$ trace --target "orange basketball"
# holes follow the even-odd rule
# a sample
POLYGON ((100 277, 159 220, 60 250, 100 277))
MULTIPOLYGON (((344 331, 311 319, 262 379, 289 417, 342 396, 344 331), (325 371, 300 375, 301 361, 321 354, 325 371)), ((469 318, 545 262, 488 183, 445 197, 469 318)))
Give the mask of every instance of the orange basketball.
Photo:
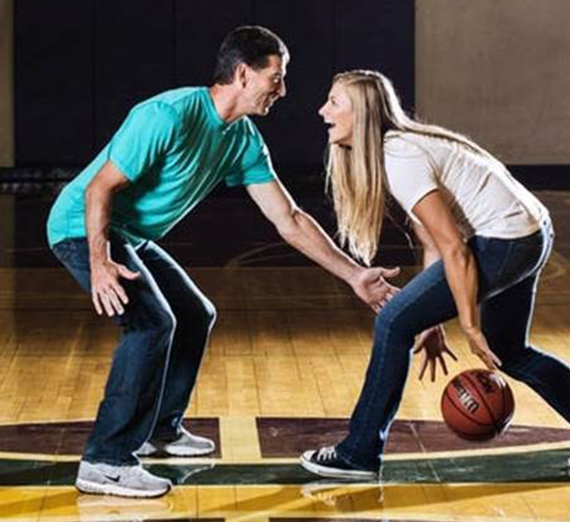
POLYGON ((511 389, 504 379, 496 373, 485 369, 474 369, 462 372, 453 378, 447 385, 442 395, 441 404, 442 415, 448 427, 460 437, 468 440, 481 441, 489 440, 505 431, 512 419, 514 411, 514 399, 511 389))

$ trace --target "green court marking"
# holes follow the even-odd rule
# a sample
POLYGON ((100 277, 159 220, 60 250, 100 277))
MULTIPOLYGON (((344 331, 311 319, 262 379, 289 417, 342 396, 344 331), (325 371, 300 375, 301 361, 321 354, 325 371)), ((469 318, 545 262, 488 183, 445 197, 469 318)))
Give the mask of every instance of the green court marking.
MULTIPOLYGON (((382 479, 383 483, 448 483, 553 483, 570 482, 566 464, 570 450, 548 450, 535 452, 498 455, 442 458, 433 459, 427 458, 391 461, 385 463, 382 479)), ((304 485, 321 479, 295 464, 192 464, 190 460, 188 464, 152 464, 147 466, 150 471, 171 478, 176 485, 304 485)), ((45 461, 0 459, 0 486, 54 486, 73 485, 77 469, 77 462, 61 462, 57 463, 45 461)), ((346 481, 329 479, 330 483, 346 484, 346 481)))

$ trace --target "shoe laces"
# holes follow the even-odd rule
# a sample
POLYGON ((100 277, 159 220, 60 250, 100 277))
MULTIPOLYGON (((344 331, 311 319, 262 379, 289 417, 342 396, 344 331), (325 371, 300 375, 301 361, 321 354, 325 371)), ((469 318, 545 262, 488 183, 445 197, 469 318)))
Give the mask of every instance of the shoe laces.
POLYGON ((325 462, 330 460, 337 459, 337 454, 335 446, 331 446, 329 447, 323 447, 319 449, 316 456, 316 460, 320 462, 325 462))

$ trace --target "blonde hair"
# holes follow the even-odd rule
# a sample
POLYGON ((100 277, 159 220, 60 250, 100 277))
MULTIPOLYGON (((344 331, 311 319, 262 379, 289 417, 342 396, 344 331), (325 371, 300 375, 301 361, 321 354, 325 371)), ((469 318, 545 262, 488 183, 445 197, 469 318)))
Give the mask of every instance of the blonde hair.
POLYGON ((332 196, 341 244, 348 247, 351 253, 367 265, 371 263, 377 251, 381 231, 386 198, 384 160, 384 143, 386 132, 392 130, 416 133, 457 142, 474 152, 488 156, 488 153, 466 137, 438 126, 423 123, 406 116, 391 81, 379 72, 364 70, 356 70, 337 74, 333 79, 333 85, 339 83, 343 85, 351 101, 354 115, 352 141, 352 147, 336 144, 330 145, 328 151, 326 185, 332 196))

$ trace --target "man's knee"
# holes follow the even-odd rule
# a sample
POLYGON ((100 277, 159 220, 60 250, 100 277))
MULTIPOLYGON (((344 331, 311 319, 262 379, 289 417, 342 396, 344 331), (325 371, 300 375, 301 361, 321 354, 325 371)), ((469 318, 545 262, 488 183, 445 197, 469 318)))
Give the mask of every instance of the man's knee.
POLYGON ((200 319, 200 323, 209 331, 213 326, 217 318, 217 311, 213 303, 208 299, 204 299, 199 313, 200 319))
POLYGON ((158 339, 163 338, 168 339, 172 337, 177 327, 177 320, 173 313, 168 309, 163 307, 128 309, 125 314, 117 317, 118 322, 124 332, 136 332, 142 335, 158 339))

